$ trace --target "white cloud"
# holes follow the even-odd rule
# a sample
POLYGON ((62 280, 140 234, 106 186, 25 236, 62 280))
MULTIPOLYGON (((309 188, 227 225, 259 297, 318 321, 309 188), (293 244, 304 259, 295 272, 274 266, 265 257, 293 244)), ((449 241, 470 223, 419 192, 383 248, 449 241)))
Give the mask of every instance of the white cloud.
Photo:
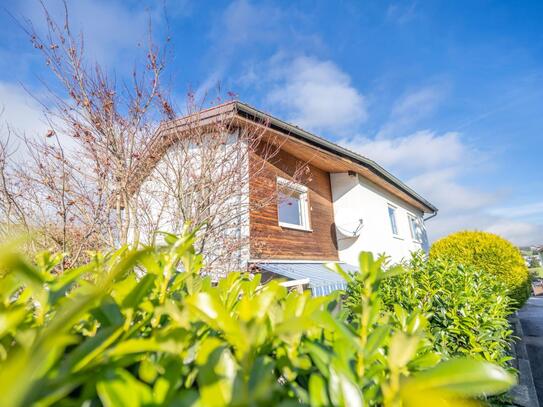
POLYGON ((332 132, 337 135, 354 128, 367 119, 367 109, 365 99, 351 83, 350 77, 331 61, 325 61, 310 57, 297 57, 292 60, 277 62, 272 74, 277 82, 267 96, 267 102, 283 111, 289 121, 304 128, 316 131, 332 132))
MULTIPOLYGON (((279 42, 285 33, 282 27, 283 12, 281 8, 260 4, 255 4, 246 0, 235 0, 228 5, 213 24, 209 33, 210 49, 207 58, 211 61, 210 70, 204 80, 197 84, 195 95, 198 101, 204 100, 208 101, 210 95, 214 94, 229 67, 235 62, 238 54, 245 52, 244 58, 248 58, 246 52, 248 47, 267 45, 279 42)), ((247 76, 239 79, 235 82, 239 84, 246 84, 247 76)), ((251 85, 257 84, 257 78, 253 78, 251 85)))
POLYGON ((459 230, 479 230, 497 234, 520 246, 536 244, 540 244, 543 240, 543 225, 517 220, 513 220, 490 215, 482 211, 463 211, 465 212, 450 215, 441 213, 436 217, 427 222, 427 226, 431 239, 433 240, 459 230))
POLYGON ((374 139, 355 137, 340 140, 340 144, 369 158, 374 159, 386 167, 393 167, 403 173, 438 168, 457 163, 463 159, 469 159, 472 152, 468 146, 461 141, 459 133, 449 132, 441 135, 428 130, 424 130, 399 138, 378 138, 374 139))
MULTIPOLYGON (((133 61, 130 57, 137 49, 138 43, 147 40, 149 18, 156 21, 160 16, 160 7, 150 8, 126 4, 119 1, 95 0, 80 0, 68 2, 68 11, 73 33, 83 33, 84 39, 85 53, 91 60, 95 60, 103 64, 115 63, 133 61)), ((26 0, 19 5, 21 14, 31 19, 38 30, 43 31, 45 27, 45 21, 41 7, 35 0, 26 0)), ((47 9, 57 22, 62 23, 64 16, 64 7, 61 0, 51 0, 46 2, 47 9)), ((127 67, 133 67, 130 62, 127 67)))
POLYGON ((412 20, 417 16, 416 7, 416 2, 401 2, 390 4, 386 11, 386 16, 388 20, 395 22, 399 24, 403 24, 408 22, 412 20))
POLYGON ((440 209, 443 216, 447 216, 465 211, 482 210, 495 203, 502 195, 497 192, 485 192, 477 189, 464 186, 459 178, 463 174, 457 166, 456 168, 435 169, 427 172, 423 172, 407 181, 416 191, 432 200, 440 209))
POLYGON ((21 85, 0 81, 0 114, 0 121, 7 124, 15 131, 20 134, 25 134, 31 137, 38 135, 44 135, 48 127, 40 104, 28 94, 21 85))
POLYGON ((221 45, 230 48, 238 46, 241 44, 275 40, 280 35, 282 30, 281 25, 277 24, 282 17, 281 9, 264 5, 257 5, 245 0, 237 0, 230 3, 223 13, 221 26, 216 29, 213 34, 218 38, 221 45))
POLYGON ((427 117, 435 111, 439 105, 445 93, 444 85, 427 86, 410 92, 406 94, 393 105, 389 119, 382 127, 378 133, 378 137, 391 137, 404 136, 415 125, 422 119, 427 117))
POLYGON ((261 49, 263 45, 271 46, 276 53, 277 49, 286 50, 297 50, 298 54, 304 50, 324 47, 324 43, 319 35, 312 32, 308 34, 304 29, 307 19, 307 15, 299 11, 295 5, 280 6, 274 3, 243 0, 233 0, 220 15, 218 20, 214 22, 210 35, 213 45, 212 49, 214 58, 218 52, 222 57, 232 57, 233 53, 242 54, 245 60, 247 58, 246 51, 250 48, 256 48, 261 49))
POLYGON ((221 71, 218 70, 211 73, 204 81, 200 83, 198 87, 194 92, 195 100, 197 104, 204 100, 208 103, 218 92, 220 88, 220 79, 221 71))
MULTIPOLYGON (((217 79, 224 79, 225 73, 234 66, 245 72, 226 78, 230 84, 242 88, 250 86, 252 93, 264 83, 269 84, 270 66, 277 59, 277 55, 303 55, 306 50, 318 51, 326 48, 320 36, 313 32, 308 34, 304 27, 307 18, 306 14, 300 13, 295 5, 279 6, 273 3, 258 2, 246 0, 234 0, 218 15, 216 20, 212 21, 212 28, 209 33, 210 49, 204 58, 210 62, 210 71, 206 77, 213 79, 211 85, 215 84, 217 79), (269 60, 263 64, 262 53, 277 54, 269 60), (255 76, 254 68, 258 70, 261 75, 255 76)), ((197 87, 203 93, 210 90, 209 78, 197 87)))
POLYGON ((406 95, 393 106, 392 113, 393 117, 404 117, 408 116, 411 117, 414 115, 418 117, 426 116, 428 113, 432 112, 439 101, 441 97, 441 91, 435 87, 424 87, 426 88, 419 89, 406 95))
POLYGON ((519 221, 515 221, 506 219, 497 219, 484 230, 503 236, 521 246, 536 244, 540 244, 543 240, 543 225, 539 225, 531 223, 519 221))
MULTIPOLYGON (((59 134, 62 134, 62 122, 53 114, 46 115, 42 106, 34 97, 46 99, 38 90, 30 90, 31 96, 21 85, 0 81, 0 139, 4 140, 9 136, 10 150, 16 152, 19 157, 24 157, 28 152, 22 138, 35 139, 40 139, 44 140, 48 130, 53 129, 59 134)), ((62 137, 62 143, 64 148, 68 150, 73 151, 78 145, 74 140, 68 137, 62 137)))
POLYGON ((474 149, 461 139, 460 134, 452 132, 439 134, 425 129, 403 137, 370 139, 365 137, 356 137, 340 140, 340 144, 369 158, 407 179, 407 183, 422 195, 426 196, 440 208, 446 208, 446 212, 480 208, 495 202, 496 195, 482 192, 462 186, 458 179, 467 168, 464 163, 472 161, 479 155, 474 149))
MULTIPOLYGON (((406 182, 418 192, 429 199, 440 209, 437 217, 429 221, 427 226, 432 240, 459 230, 481 230, 495 233, 502 236, 518 245, 532 244, 543 241, 543 226, 522 217, 514 219, 494 213, 490 208, 508 197, 500 191, 484 191, 480 189, 467 187, 462 179, 463 171, 457 167, 440 170, 436 170, 422 173, 416 177, 410 179, 406 182)), ((472 172, 467 171, 468 175, 472 172)))
POLYGON ((543 202, 537 202, 533 203, 515 206, 495 208, 490 211, 493 215, 506 217, 511 218, 527 217, 531 216, 538 215, 543 218, 543 202))

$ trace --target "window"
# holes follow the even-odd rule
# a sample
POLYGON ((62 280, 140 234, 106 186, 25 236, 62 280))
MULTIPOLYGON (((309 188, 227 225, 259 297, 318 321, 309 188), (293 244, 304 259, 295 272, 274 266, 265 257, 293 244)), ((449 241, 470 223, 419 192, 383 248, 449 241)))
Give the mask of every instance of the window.
POLYGON ((282 178, 277 178, 278 192, 278 211, 279 225, 284 227, 303 230, 310 230, 309 219, 308 196, 307 187, 292 182, 282 178))
POLYGON ((423 237, 423 231, 420 223, 418 219, 412 215, 408 215, 409 224, 410 226, 411 236, 415 241, 420 242, 422 241, 423 237))
POLYGON ((397 236, 398 234, 398 230, 396 218, 396 208, 392 206, 389 205, 388 208, 388 212, 391 226, 392 232, 393 234, 397 236))

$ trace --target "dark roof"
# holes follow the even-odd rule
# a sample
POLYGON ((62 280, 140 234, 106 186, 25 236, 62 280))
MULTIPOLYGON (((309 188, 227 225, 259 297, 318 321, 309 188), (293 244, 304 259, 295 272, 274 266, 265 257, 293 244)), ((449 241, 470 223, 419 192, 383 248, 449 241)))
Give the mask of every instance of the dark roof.
POLYGON ((269 127, 292 137, 294 137, 341 157, 346 158, 368 169, 411 197, 435 213, 439 210, 431 203, 374 161, 341 146, 286 122, 276 118, 249 105, 235 100, 233 103, 238 114, 243 117, 253 120, 264 120, 268 123, 269 127))

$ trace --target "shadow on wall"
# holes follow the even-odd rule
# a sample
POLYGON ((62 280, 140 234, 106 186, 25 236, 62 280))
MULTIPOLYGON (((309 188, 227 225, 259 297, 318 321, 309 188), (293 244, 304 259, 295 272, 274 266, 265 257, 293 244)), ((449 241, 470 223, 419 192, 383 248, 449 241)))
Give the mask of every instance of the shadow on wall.
POLYGON ((429 253, 430 245, 428 238, 428 236, 425 224, 423 219, 422 222, 421 226, 423 230, 421 246, 424 251, 424 252, 429 253))

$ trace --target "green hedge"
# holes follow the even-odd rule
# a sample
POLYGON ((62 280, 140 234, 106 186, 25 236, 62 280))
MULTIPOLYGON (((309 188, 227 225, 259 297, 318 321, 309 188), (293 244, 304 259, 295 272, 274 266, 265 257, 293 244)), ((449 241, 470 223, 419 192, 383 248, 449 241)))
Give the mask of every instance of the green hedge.
POLYGON ((385 280, 380 289, 380 295, 386 308, 392 310, 399 306, 411 313, 417 309, 429 317, 429 332, 433 345, 433 349, 447 358, 462 356, 467 356, 493 362, 505 367, 508 365, 510 347, 513 340, 508 318, 512 310, 512 300, 505 294, 506 290, 503 283, 491 275, 472 266, 464 266, 448 261, 432 259, 426 262, 421 254, 415 254, 412 259, 407 272, 385 280))
POLYGON ((516 306, 521 307, 528 297, 530 292, 529 281, 529 273, 519 249, 506 240, 496 235, 486 232, 465 231, 452 234, 435 242, 432 246, 430 252, 430 258, 439 258, 452 261, 467 266, 472 266, 484 271, 505 284, 509 292, 510 297, 516 301, 516 306))
POLYGON ((111 254, 95 254, 89 263, 60 275, 54 272, 62 257, 44 253, 33 263, 6 247, 0 248, 0 391, 2 405, 17 407, 30 405, 89 406, 262 406, 270 405, 345 406, 455 405, 462 399, 503 392, 514 383, 514 378, 495 364, 467 359, 440 362, 425 334, 426 319, 422 312, 399 309, 388 312, 381 308, 377 291, 384 274, 379 263, 366 253, 361 256, 361 271, 356 277, 365 283, 357 306, 353 307, 356 322, 352 325, 347 322, 333 297, 312 298, 309 293, 289 292, 276 281, 261 286, 259 277, 233 273, 216 284, 199 273, 202 259, 192 248, 193 233, 181 237, 167 236, 168 246, 160 249, 131 250, 125 247, 111 254))

